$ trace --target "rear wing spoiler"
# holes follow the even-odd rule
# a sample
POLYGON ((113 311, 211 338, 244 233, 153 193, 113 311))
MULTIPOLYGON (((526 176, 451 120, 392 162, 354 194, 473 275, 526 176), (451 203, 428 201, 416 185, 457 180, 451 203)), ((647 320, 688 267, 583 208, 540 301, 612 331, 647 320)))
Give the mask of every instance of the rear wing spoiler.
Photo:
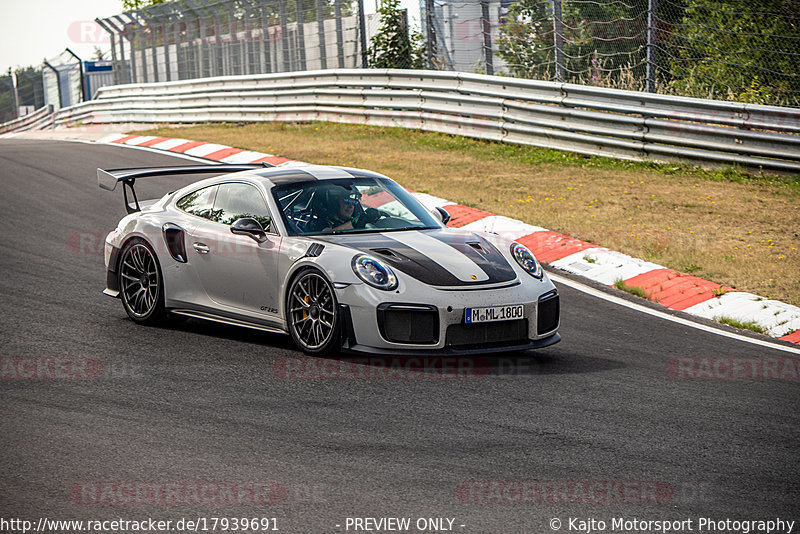
POLYGON ((155 167, 111 169, 106 170, 97 168, 98 187, 113 192, 119 183, 123 183, 123 193, 126 210, 130 214, 141 210, 134 186, 136 178, 155 177, 188 174, 197 174, 201 173, 218 174, 250 170, 261 169, 275 166, 265 162, 255 164, 229 164, 155 167), (129 190, 133 205, 129 203, 129 190))

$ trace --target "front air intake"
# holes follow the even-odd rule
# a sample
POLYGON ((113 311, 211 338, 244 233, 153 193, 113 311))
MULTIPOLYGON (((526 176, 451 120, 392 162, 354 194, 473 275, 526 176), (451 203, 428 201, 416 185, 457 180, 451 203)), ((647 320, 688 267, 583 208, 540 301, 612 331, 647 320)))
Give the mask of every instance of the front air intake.
POLYGON ((555 330, 559 326, 560 308, 559 295, 553 291, 542 296, 538 302, 537 323, 537 335, 541 335, 555 330))
POLYGON ((438 340, 439 321, 438 316, 438 310, 432 306, 412 304, 383 304, 378 306, 378 324, 382 337, 390 342, 412 344, 436 344, 438 340))

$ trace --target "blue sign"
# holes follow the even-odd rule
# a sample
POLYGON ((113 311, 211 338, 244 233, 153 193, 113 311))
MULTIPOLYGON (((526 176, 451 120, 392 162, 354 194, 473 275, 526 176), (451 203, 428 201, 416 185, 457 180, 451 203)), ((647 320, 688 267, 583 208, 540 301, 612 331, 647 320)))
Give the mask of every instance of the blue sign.
POLYGON ((84 69, 86 73, 95 72, 110 72, 114 69, 111 61, 84 61, 84 69))

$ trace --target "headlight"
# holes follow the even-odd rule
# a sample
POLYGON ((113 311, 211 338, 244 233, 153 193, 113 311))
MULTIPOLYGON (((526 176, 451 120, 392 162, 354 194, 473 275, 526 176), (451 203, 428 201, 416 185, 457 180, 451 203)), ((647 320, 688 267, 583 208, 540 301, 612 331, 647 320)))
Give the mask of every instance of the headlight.
POLYGON ((528 248, 518 243, 513 242, 510 249, 512 255, 518 264, 527 272, 532 276, 538 279, 542 279, 543 273, 541 266, 536 260, 534 256, 528 248))
POLYGON ((394 290, 398 284, 397 277, 388 265, 370 256, 361 254, 354 257, 352 261, 352 268, 358 277, 368 284, 376 288, 387 291, 394 290))

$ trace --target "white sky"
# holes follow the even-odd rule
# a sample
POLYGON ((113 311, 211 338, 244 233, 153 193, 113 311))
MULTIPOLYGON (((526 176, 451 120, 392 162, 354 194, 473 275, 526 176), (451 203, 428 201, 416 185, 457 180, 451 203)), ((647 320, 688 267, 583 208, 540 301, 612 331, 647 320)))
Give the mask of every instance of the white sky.
MULTIPOLYGON (((85 60, 93 59, 95 46, 99 46, 105 51, 109 50, 108 35, 89 22, 98 17, 103 18, 122 12, 122 0, 0 0, 0 67, 2 74, 12 68, 41 65, 43 59, 54 57, 68 47, 85 60)), ((418 0, 402 0, 402 6, 408 9, 412 23, 418 23, 418 0)), ((375 11, 375 0, 365 0, 365 12, 370 13, 375 11)))
POLYGON ((0 68, 5 74, 9 67, 39 66, 44 58, 49 58, 57 55, 68 47, 85 60, 92 59, 94 47, 98 45, 106 51, 110 47, 105 33, 81 32, 82 22, 92 21, 97 17, 110 16, 122 12, 122 0, 0 0, 0 68))

